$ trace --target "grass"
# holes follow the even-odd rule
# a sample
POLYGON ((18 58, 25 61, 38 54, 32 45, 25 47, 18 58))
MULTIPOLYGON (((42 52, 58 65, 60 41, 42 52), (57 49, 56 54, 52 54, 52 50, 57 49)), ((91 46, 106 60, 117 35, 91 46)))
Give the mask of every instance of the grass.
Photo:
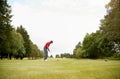
POLYGON ((103 60, 98 60, 82 59, 76 60, 78 59, 50 59, 46 62, 43 61, 43 59, 38 59, 40 60, 0 60, 0 79, 120 79, 120 60, 108 60, 107 62, 103 60))

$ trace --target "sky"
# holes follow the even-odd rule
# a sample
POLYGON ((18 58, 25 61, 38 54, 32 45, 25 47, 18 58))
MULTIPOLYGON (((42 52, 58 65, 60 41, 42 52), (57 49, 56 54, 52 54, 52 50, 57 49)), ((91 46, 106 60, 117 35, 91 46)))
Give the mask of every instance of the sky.
POLYGON ((43 50, 45 43, 51 40, 53 40, 53 44, 50 45, 50 50, 52 51, 48 54, 50 55, 54 55, 64 53, 68 53, 72 54, 75 47, 78 43, 78 42, 82 42, 86 34, 86 33, 90 33, 95 32, 99 29, 101 19, 104 19, 104 15, 106 15, 106 10, 105 5, 111 0, 8 0, 9 5, 11 5, 13 18, 11 18, 12 22, 11 24, 16 28, 18 26, 22 25, 27 31, 29 35, 32 42, 38 46, 40 50, 43 50))

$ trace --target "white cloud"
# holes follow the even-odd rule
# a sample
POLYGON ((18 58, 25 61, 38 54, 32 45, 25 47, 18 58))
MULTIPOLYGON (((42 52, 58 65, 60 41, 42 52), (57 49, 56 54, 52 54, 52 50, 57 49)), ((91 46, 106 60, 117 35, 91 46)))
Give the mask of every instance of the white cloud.
POLYGON ((12 24, 16 26, 23 25, 26 29, 28 32, 30 36, 32 41, 38 45, 41 50, 42 50, 43 47, 45 42, 51 40, 51 38, 54 42, 52 46, 51 47, 52 52, 55 53, 62 53, 67 52, 72 53, 73 50, 75 46, 78 42, 83 40, 83 38, 87 32, 88 33, 94 32, 97 30, 100 23, 100 20, 103 19, 104 16, 106 12, 106 9, 104 8, 105 4, 107 4, 109 0, 92 0, 94 1, 88 0, 25 0, 24 3, 18 2, 17 1, 12 3, 12 11, 14 16, 13 16, 12 20, 13 20, 12 24))

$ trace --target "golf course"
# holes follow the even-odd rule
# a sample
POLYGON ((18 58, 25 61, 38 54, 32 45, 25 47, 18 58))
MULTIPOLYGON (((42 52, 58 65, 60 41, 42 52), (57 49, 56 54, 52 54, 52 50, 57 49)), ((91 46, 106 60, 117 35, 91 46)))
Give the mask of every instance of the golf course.
POLYGON ((43 61, 43 59, 31 60, 23 59, 25 60, 13 60, 15 59, 10 60, 4 59, 6 60, 0 60, 0 79, 120 79, 120 60, 108 60, 106 61, 103 59, 94 60, 90 59, 77 59, 57 58, 49 58, 48 61, 43 61))

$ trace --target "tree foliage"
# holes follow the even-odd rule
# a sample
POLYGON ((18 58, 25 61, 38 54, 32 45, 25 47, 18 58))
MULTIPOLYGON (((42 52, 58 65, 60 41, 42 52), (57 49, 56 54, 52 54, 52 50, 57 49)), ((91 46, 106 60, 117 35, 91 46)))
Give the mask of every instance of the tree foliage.
POLYGON ((43 58, 43 52, 38 48, 36 44, 32 44, 32 54, 31 52, 30 57, 32 57, 32 59, 43 58))
POLYGON ((39 50, 36 44, 35 46, 30 39, 30 38, 26 30, 21 26, 17 28, 17 30, 14 28, 13 27, 11 24, 11 16, 12 18, 11 11, 11 6, 8 5, 7 0, 0 0, 0 56, 1 60, 3 58, 7 58, 11 59, 13 57, 17 59, 19 58, 22 59, 26 56, 27 57, 34 56, 38 56, 43 57, 43 55, 42 51, 39 50))
POLYGON ((82 53, 81 49, 82 47, 81 42, 79 42, 75 47, 75 49, 73 51, 73 56, 77 58, 80 58, 82 53))
POLYGON ((32 51, 32 46, 31 41, 27 32, 25 29, 25 27, 24 29, 22 25, 19 27, 17 27, 17 32, 21 34, 23 38, 24 42, 24 48, 25 46, 26 54, 25 55, 29 57, 32 51))
POLYGON ((10 45, 11 53, 16 59, 20 58, 21 60, 23 58, 26 52, 24 46, 24 41, 22 35, 14 30, 11 32, 11 35, 12 33, 10 42, 11 44, 10 43, 11 47, 10 45))
POLYGON ((4 56, 8 53, 5 53, 10 50, 6 48, 10 48, 10 41, 9 43, 10 37, 10 33, 12 30, 13 29, 10 23, 12 21, 10 20, 12 16, 10 13, 11 13, 11 7, 8 5, 6 0, 0 0, 0 56, 2 60, 3 56, 4 56))
POLYGON ((94 33, 89 34, 85 34, 87 35, 85 36, 82 44, 81 51, 80 48, 75 47, 74 54, 75 56, 79 57, 79 56, 77 55, 82 54, 80 57, 92 58, 110 57, 112 56, 117 57, 119 57, 120 59, 120 0, 111 0, 106 6, 107 12, 107 16, 106 14, 103 20, 101 20, 101 25, 99 30, 94 33))

